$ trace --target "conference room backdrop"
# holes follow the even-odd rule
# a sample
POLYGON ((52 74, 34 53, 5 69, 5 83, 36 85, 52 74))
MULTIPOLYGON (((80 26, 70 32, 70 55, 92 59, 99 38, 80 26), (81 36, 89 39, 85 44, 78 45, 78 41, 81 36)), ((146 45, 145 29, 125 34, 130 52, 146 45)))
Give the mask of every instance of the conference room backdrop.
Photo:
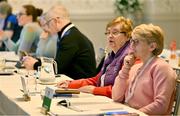
MULTIPOLYGON (((12 3, 13 9, 14 7, 14 12, 18 12, 18 10, 22 4, 29 4, 29 3, 44 9, 45 12, 49 7, 50 7, 55 4, 60 3, 64 4, 69 10, 71 15, 72 20, 79 29, 84 33, 91 39, 94 44, 96 52, 97 54, 100 47, 104 48, 106 40, 106 38, 104 34, 107 22, 117 15, 115 12, 114 0, 8 0, 11 5, 12 3)), ((180 38, 179 40, 180 34, 180 9, 178 8, 180 3, 180 0, 140 0, 141 3, 143 3, 143 11, 144 13, 141 18, 141 19, 135 21, 139 23, 141 23, 139 22, 146 23, 152 23, 156 24, 160 26, 164 29, 165 33, 165 47, 168 48, 169 44, 169 43, 172 39, 176 39, 177 43, 177 46, 180 50, 180 38)))

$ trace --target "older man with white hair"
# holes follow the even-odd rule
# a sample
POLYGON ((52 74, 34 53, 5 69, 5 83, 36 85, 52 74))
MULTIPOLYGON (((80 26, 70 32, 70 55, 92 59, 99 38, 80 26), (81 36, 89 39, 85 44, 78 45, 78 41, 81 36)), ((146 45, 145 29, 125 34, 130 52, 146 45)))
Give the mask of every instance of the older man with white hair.
MULTIPOLYGON (((77 29, 74 24, 71 23, 68 11, 67 10, 64 6, 60 5, 56 5, 49 9, 47 13, 46 13, 40 17, 40 24, 44 31, 51 35, 56 34, 58 34, 57 50, 55 59, 58 65, 58 73, 60 74, 64 74, 74 79, 77 79, 91 77, 95 75, 96 68, 95 55, 94 49, 92 44, 90 40, 77 29)), ((35 59, 31 57, 26 57, 24 61, 24 64, 27 69, 37 69, 37 67, 41 65, 41 64, 40 60, 35 59)))

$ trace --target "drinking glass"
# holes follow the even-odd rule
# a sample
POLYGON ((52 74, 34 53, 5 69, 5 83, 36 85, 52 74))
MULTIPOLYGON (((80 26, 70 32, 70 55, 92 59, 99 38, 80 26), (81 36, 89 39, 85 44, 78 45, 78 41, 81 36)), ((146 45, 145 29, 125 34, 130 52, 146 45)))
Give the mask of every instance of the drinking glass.
POLYGON ((27 90, 30 95, 33 95, 37 93, 37 81, 35 77, 30 75, 28 75, 27 79, 26 77, 26 82, 27 90))
POLYGON ((5 63, 5 58, 0 58, 0 70, 4 70, 6 62, 5 63))

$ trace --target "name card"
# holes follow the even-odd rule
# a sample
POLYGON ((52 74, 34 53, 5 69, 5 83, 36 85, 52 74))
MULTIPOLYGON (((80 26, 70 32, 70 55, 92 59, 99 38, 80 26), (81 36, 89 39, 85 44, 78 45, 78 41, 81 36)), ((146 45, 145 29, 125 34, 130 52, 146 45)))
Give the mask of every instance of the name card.
POLYGON ((51 103, 54 93, 54 89, 49 87, 46 87, 45 89, 45 93, 42 106, 41 113, 46 114, 47 114, 48 111, 50 111, 51 103))

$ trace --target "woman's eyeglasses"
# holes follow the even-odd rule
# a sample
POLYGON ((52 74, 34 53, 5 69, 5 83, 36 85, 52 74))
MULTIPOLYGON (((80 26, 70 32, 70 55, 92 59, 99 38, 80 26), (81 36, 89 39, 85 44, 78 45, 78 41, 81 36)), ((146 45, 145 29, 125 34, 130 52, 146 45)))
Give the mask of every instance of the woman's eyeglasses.
POLYGON ((16 16, 18 17, 22 17, 20 16, 25 15, 27 14, 23 13, 20 12, 19 14, 18 12, 16 16))
POLYGON ((111 35, 114 36, 118 36, 120 34, 126 34, 126 32, 122 32, 116 31, 111 32, 109 31, 110 32, 105 32, 106 37, 107 36, 111 35))
POLYGON ((130 43, 134 45, 138 45, 138 44, 140 40, 136 39, 130 39, 130 43))

